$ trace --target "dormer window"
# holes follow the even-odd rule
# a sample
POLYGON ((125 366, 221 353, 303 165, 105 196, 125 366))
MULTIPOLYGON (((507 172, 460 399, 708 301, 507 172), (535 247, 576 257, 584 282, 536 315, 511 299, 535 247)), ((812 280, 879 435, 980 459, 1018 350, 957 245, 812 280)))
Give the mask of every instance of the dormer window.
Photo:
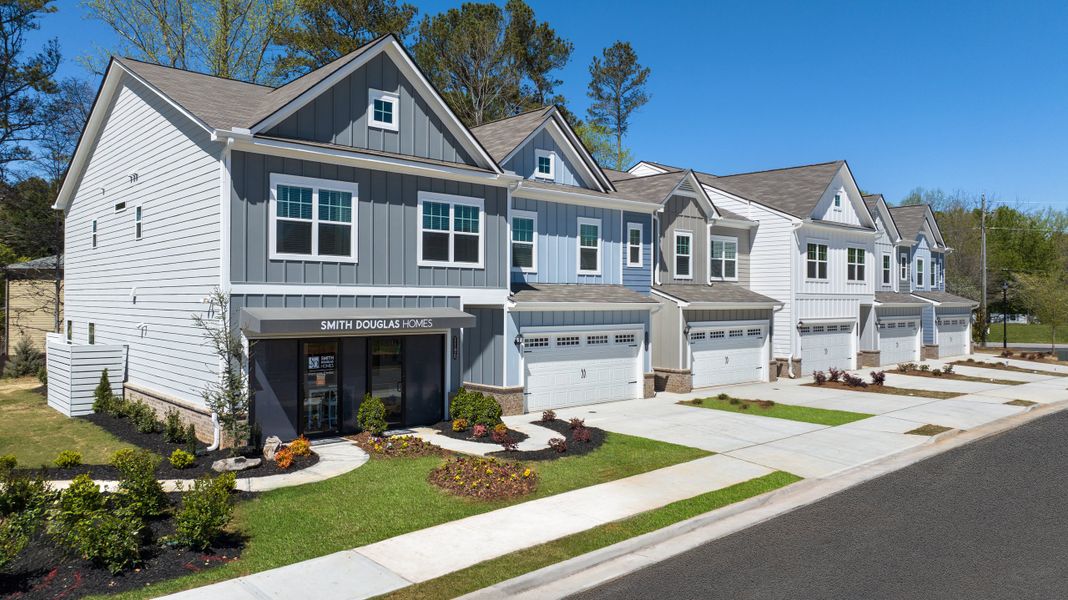
POLYGON ((833 205, 836 210, 840 210, 842 205, 842 192, 837 192, 834 197, 833 205))
POLYGON ((535 171, 534 176, 538 178, 551 179, 555 179, 555 153, 547 150, 535 149, 535 171))
POLYGON ((369 126, 394 131, 398 131, 399 109, 399 96, 393 93, 369 89, 368 122, 369 126))

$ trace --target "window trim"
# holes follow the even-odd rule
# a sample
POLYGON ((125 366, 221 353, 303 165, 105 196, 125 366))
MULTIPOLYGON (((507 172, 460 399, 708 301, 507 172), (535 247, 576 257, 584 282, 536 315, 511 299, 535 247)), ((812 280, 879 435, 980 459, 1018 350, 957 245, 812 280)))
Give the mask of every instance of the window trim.
POLYGON ((367 118, 368 126, 374 128, 392 131, 399 131, 399 120, 400 98, 398 93, 369 88, 368 91, 368 101, 367 118), (392 105, 392 111, 393 119, 392 123, 388 123, 374 119, 374 100, 389 101, 392 105))
MULTIPOLYGON (((811 282, 822 283, 829 282, 830 278, 830 246, 829 241, 821 239, 806 239, 805 244, 805 250, 803 254, 805 281, 811 282), (808 245, 824 246, 826 249, 826 258, 822 261, 825 266, 825 277, 808 277, 808 265, 809 261, 808 254, 808 245)), ((816 258, 817 265, 821 262, 816 258)), ((815 272, 819 273, 818 265, 815 272)))
POLYGON ((845 193, 841 190, 835 192, 832 202, 832 207, 837 211, 842 211, 842 198, 845 193))
POLYGON ((139 240, 143 239, 143 210, 142 205, 139 204, 134 207, 134 228, 135 240, 139 240))
POLYGON ((532 178, 555 181, 555 169, 557 158, 555 151, 540 149, 535 149, 534 153, 535 157, 532 178), (541 173, 538 168, 538 160, 543 157, 549 158, 549 173, 541 173))
POLYGON ((72 320, 68 319, 66 321, 65 338, 67 344, 72 344, 73 340, 73 324, 72 320))
MULTIPOLYGON (((518 242, 521 244, 530 244, 532 248, 531 257, 531 267, 523 267, 512 265, 511 270, 515 272, 530 273, 537 273, 538 261, 538 217, 537 212, 533 211, 519 210, 511 210, 511 217, 514 223, 515 218, 529 219, 533 221, 533 237, 531 242, 518 242)), ((513 247, 512 254, 514 258, 514 246, 517 242, 515 241, 510 227, 509 233, 510 243, 513 247)), ((420 233, 420 240, 423 238, 420 233)), ((423 220, 420 219, 420 225, 423 220)))
POLYGON ((576 267, 578 275, 601 275, 602 269, 603 245, 602 234, 603 230, 602 225, 602 220, 598 218, 578 217, 576 223, 576 267), (583 270, 581 267, 581 252, 584 247, 582 246, 581 229, 583 225, 594 225, 598 228, 597 243, 597 266, 595 270, 583 270))
POLYGON ((893 268, 892 254, 884 252, 881 255, 881 275, 882 273, 881 285, 887 286, 891 286, 893 282, 892 278, 893 268))
MULTIPOLYGON (((418 191, 417 229, 417 267, 445 267, 479 269, 484 269, 485 261, 485 231, 486 227, 485 208, 485 200, 481 198, 426 191, 418 191), (427 201, 449 205, 449 245, 449 260, 445 261, 423 259, 424 205, 427 201), (479 209, 478 262, 454 262, 454 256, 455 225, 454 218, 454 208, 458 205, 473 207, 479 209)), ((472 235, 461 231, 460 235, 472 235)))
POLYGON ((628 222, 626 226, 626 267, 631 268, 640 268, 644 266, 644 254, 643 250, 644 244, 644 228, 642 223, 632 222, 628 222), (631 250, 633 246, 631 242, 631 231, 638 231, 639 235, 638 246, 638 262, 631 262, 631 250))
POLYGON ((96 332, 95 329, 95 322, 89 322, 87 330, 87 343, 90 345, 95 345, 96 332))
POLYGON ((694 248, 692 231, 675 229, 673 237, 672 256, 672 274, 674 279, 685 280, 693 280, 693 254, 694 248), (689 239, 689 254, 681 255, 678 252, 678 241, 681 236, 689 239), (689 274, 681 276, 678 272, 678 259, 683 256, 687 257, 689 274))
POLYGON ((915 269, 915 274, 917 278, 915 283, 916 287, 920 288, 924 288, 924 275, 925 277, 924 268, 924 259, 919 257, 915 259, 916 264, 915 269))
POLYGON ((864 246, 854 245, 851 244, 846 246, 846 279, 847 283, 857 285, 867 284, 867 257, 869 253, 864 246), (849 278, 849 266, 859 266, 863 268, 863 278, 849 278), (864 253, 864 258, 862 263, 854 263, 850 262, 849 255, 850 250, 857 251, 864 253))
POLYGON ((899 280, 903 282, 911 282, 911 264, 909 258, 909 251, 899 253, 899 280))
MULTIPOLYGON (((269 177, 269 196, 268 209, 269 213, 268 250, 268 260, 295 260, 330 263, 358 264, 359 200, 358 183, 291 175, 280 173, 271 173, 269 177), (320 188, 330 191, 348 192, 352 195, 351 256, 327 255, 320 255, 318 251, 319 199, 320 188), (285 218, 277 217, 277 206, 278 202, 277 189, 278 185, 297 187, 312 187, 312 220, 285 218), (277 224, 279 220, 311 223, 311 254, 306 254, 277 252, 277 224)), ((322 223, 335 223, 330 220, 322 223)))
POLYGON ((98 246, 98 220, 94 218, 91 222, 91 248, 95 250, 98 246))
MULTIPOLYGON (((739 249, 738 238, 734 236, 709 235, 708 262, 708 271, 709 281, 738 281, 739 277, 739 249), (733 243, 735 248, 734 269, 734 277, 713 277, 711 268, 713 243, 717 241, 727 243, 733 243)), ((725 269, 726 259, 722 258, 721 272, 725 273, 725 269)))

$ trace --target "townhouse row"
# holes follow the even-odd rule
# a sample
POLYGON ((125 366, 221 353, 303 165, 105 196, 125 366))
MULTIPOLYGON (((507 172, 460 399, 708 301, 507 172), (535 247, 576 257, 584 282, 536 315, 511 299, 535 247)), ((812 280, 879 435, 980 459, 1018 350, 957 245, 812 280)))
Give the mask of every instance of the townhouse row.
POLYGON ((110 365, 116 390, 164 409, 176 408, 207 437, 212 425, 200 392, 217 379, 218 362, 191 316, 215 316, 207 300, 217 287, 230 296, 229 318, 248 346, 252 419, 267 436, 323 435, 351 431, 365 393, 382 398, 396 428, 431 423, 447 418, 449 397, 462 386, 493 394, 510 413, 651 396, 655 393, 902 361, 969 352, 971 302, 944 292, 946 246, 929 207, 889 208, 880 196, 862 197, 845 161, 724 177, 642 161, 625 173, 600 167, 558 110, 551 106, 473 128, 464 127, 395 38, 387 36, 277 89, 123 59, 113 59, 55 207, 66 212, 65 331, 49 338, 49 403, 69 415, 85 414, 100 370, 110 365))

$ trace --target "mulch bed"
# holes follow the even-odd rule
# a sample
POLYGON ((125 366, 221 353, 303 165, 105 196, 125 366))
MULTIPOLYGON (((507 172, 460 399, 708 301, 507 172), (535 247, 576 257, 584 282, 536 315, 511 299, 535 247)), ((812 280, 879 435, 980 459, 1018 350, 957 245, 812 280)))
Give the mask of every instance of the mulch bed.
MULTIPOLYGON (((487 433, 484 437, 478 438, 474 436, 472 427, 460 432, 452 431, 451 422, 445 421, 434 425, 433 428, 440 434, 450 438, 469 442, 484 443, 500 445, 492 440, 492 428, 487 428, 487 433)), ((508 435, 514 443, 519 443, 529 438, 526 434, 510 429, 508 435)))
MULTIPOLYGON (((173 468, 167 460, 175 449, 185 449, 185 444, 175 444, 166 442, 162 433, 147 434, 138 432, 130 420, 102 414, 93 414, 77 418, 84 419, 108 431, 123 441, 158 454, 163 458, 156 472, 159 479, 194 479, 204 475, 218 474, 210 468, 214 461, 231 457, 231 449, 222 449, 208 453, 204 444, 198 444, 196 460, 193 466, 181 470, 173 468)), ((40 473, 50 480, 67 480, 81 474, 88 474, 96 480, 118 480, 119 471, 111 465, 85 465, 62 469, 49 465, 44 468, 30 468, 26 465, 18 471, 34 474, 40 473)), ((314 450, 310 456, 296 457, 288 469, 280 469, 274 461, 262 461, 261 466, 237 472, 238 478, 253 478, 294 472, 315 465, 320 459, 314 450)), ((250 448, 242 454, 250 458, 262 458, 262 453, 250 448)))
POLYGON ((907 434, 923 436, 934 436, 951 430, 953 428, 932 424, 927 424, 915 429, 905 432, 907 434))
POLYGON ((534 470, 520 463, 487 458, 456 455, 429 473, 428 481, 449 494, 476 498, 482 500, 497 500, 524 496, 534 491, 537 483, 537 475, 534 470))
POLYGON ((911 369, 905 372, 899 369, 892 372, 901 375, 931 378, 983 383, 987 383, 1001 385, 1020 385, 1027 382, 1012 380, 1005 380, 975 376, 964 375, 952 372, 947 373, 938 369, 932 369, 925 371, 918 369, 911 369))
POLYGON ((843 382, 836 382, 828 381, 822 384, 818 384, 814 382, 802 384, 806 386, 830 388, 862 392, 878 393, 905 396, 911 396, 942 399, 947 399, 963 395, 965 395, 961 392, 951 392, 928 390, 919 390, 907 388, 902 388, 884 385, 882 386, 874 385, 869 383, 866 387, 853 387, 848 385, 843 382))
MULTIPOLYGON (((154 542, 147 544, 142 551, 143 563, 137 568, 114 576, 105 568, 97 567, 86 561, 66 553, 52 542, 43 531, 39 531, 16 560, 0 572, 0 597, 33 600, 48 600, 62 598, 77 598, 98 594, 108 594, 141 589, 151 584, 202 571, 236 560, 243 549, 244 539, 237 535, 225 536, 206 552, 167 546, 154 542)), ((173 521, 165 517, 149 523, 152 541, 174 533, 173 521)), ((247 494, 235 494, 235 500, 251 496, 247 494)), ((168 494, 173 504, 177 503, 176 494, 168 494)))
POLYGON ((571 429, 569 422, 558 419, 550 421, 534 421, 532 424, 550 429, 559 434, 566 442, 566 452, 560 452, 550 447, 532 451, 500 451, 487 454, 492 457, 510 460, 541 461, 557 459, 588 454, 601 446, 604 442, 607 435, 605 431, 599 428, 584 426, 591 436, 588 442, 577 441, 573 439, 575 430, 571 429))
MULTIPOLYGON (((1049 371, 1023 368, 1006 364, 1001 362, 996 362, 982 361, 969 358, 970 359, 955 361, 951 364, 959 366, 968 366, 1031 374, 1046 375, 1053 377, 1063 377, 1068 376, 1064 373, 1049 371)), ((1041 362, 1045 364, 1068 364, 1068 363, 1056 363, 1049 361, 1031 361, 1034 362, 1041 362)), ((1016 357, 1012 357, 1018 360, 1027 360, 1016 357)))
POLYGON ((368 432, 362 432, 354 436, 348 436, 347 439, 354 441, 358 446, 374 458, 413 458, 429 456, 445 456, 449 454, 447 451, 416 436, 412 435, 384 437, 374 437, 368 432))

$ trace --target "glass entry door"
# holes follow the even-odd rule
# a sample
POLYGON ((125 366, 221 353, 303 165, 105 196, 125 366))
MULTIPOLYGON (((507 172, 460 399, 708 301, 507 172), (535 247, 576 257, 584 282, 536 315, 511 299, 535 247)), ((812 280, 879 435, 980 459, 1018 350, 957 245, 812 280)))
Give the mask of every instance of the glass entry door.
POLYGON ((399 337, 377 337, 370 340, 370 352, 369 386, 371 395, 380 398, 385 405, 387 422, 392 426, 403 426, 404 404, 404 381, 402 348, 403 340, 399 337))
POLYGON ((339 427, 338 376, 337 366, 338 346, 336 341, 328 342, 304 342, 302 352, 304 364, 303 398, 301 423, 304 434, 335 433, 339 427))

